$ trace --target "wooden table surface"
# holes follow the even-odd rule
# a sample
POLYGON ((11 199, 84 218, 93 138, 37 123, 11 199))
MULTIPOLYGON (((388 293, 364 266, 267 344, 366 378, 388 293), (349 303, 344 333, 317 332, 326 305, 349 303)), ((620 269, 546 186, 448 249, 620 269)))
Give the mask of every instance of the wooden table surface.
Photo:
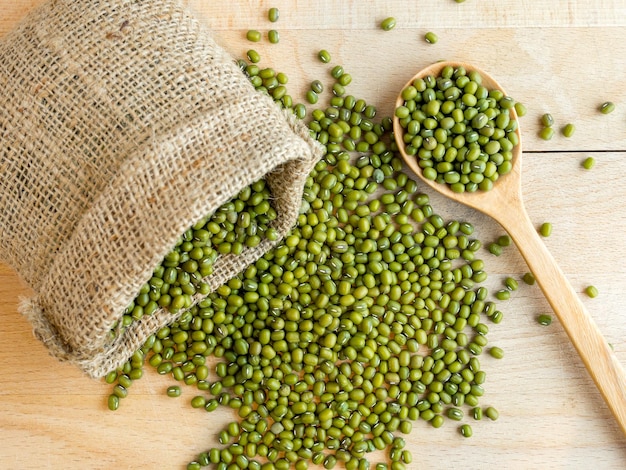
MULTIPOLYGON (((328 77, 328 67, 316 59, 317 50, 324 48, 354 77, 348 92, 377 106, 380 114, 391 115, 395 95, 413 72, 441 58, 468 61, 490 72, 515 98, 526 104, 529 113, 521 120, 524 147, 523 193, 529 215, 537 225, 550 220, 555 230, 545 242, 581 297, 622 364, 626 365, 626 311, 624 307, 626 269, 626 0, 469 0, 459 5, 452 0, 374 1, 245 1, 190 0, 190 7, 213 29, 216 40, 238 58, 250 47, 244 36, 249 28, 265 31, 275 27, 281 34, 280 44, 259 43, 253 46, 261 53, 263 64, 288 74, 290 93, 300 101, 310 80, 328 77), (549 143, 538 138, 540 115, 551 111, 559 128, 570 121, 578 127, 569 140, 558 132, 549 143), (385 33, 377 25, 386 16, 397 16, 398 27, 385 33), (608 116, 598 113, 598 105, 607 99, 616 102, 616 111, 608 116), (270 25, 265 12, 274 5, 282 11, 277 24, 270 25), (590 300, 582 291, 591 283, 599 288, 599 297, 590 300), (581 168, 581 161, 590 155, 598 161, 590 172, 581 168), (440 41, 431 45, 422 40, 428 30, 438 34, 440 41)), ((163 392, 172 383, 149 368, 116 413, 106 410, 107 384, 83 376, 75 367, 52 360, 17 309, 21 297, 30 293, 10 267, 0 264, 0 469, 181 469, 199 453, 216 444, 216 430, 233 417, 225 410, 209 415, 188 406, 193 390, 185 390, 182 399, 168 399, 163 392)), ((411 469, 626 469, 626 438, 620 431, 558 322, 542 328, 534 318, 550 310, 538 287, 523 285, 501 306, 506 319, 490 329, 490 341, 506 350, 504 360, 481 359, 488 376, 483 404, 491 404, 500 410, 500 420, 473 422, 474 436, 470 439, 461 438, 451 421, 438 430, 420 420, 407 440, 415 458, 411 469)), ((476 224, 480 240, 488 243, 504 231, 487 217, 428 192, 438 213, 476 224)), ((494 292, 508 275, 519 278, 527 269, 517 250, 510 246, 500 258, 482 252, 490 277, 486 284, 494 292)), ((0 36, 10 30, 39 0, 0 0, 0 36)))

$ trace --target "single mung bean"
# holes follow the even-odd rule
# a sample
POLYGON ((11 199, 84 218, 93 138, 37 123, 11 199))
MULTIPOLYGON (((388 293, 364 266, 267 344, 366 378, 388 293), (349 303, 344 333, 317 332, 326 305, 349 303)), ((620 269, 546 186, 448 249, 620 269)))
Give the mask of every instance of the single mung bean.
POLYGON ((511 242, 511 239, 509 235, 503 235, 499 237, 498 238, 496 242, 496 243, 501 246, 504 247, 510 246, 511 242))
POLYGON ((459 431, 462 436, 468 438, 472 436, 473 432, 471 426, 467 424, 464 424, 460 426, 459 431))
POLYGON ((607 114, 612 113, 615 109, 615 104, 612 102, 608 101, 603 103, 602 104, 599 109, 602 114, 607 114))
POLYGON ((275 44, 279 43, 280 39, 280 36, 278 31, 276 30, 269 30, 268 33, 268 39, 270 43, 275 44))
POLYGON ((522 278, 523 282, 527 284, 528 285, 534 285, 536 281, 534 275, 530 272, 528 272, 524 274, 522 278))
POLYGON ((393 17, 387 17, 380 23, 380 27, 385 31, 389 31, 396 27, 396 19, 393 17))
POLYGON ((498 359, 502 359, 504 356, 504 352, 501 348, 494 346, 489 349, 489 351, 490 355, 495 358, 498 359))
POLYGON ((327 50, 323 49, 318 52, 318 57, 321 62, 325 63, 329 63, 331 60, 331 56, 329 52, 327 50))
POLYGON ((434 44, 438 42, 438 36, 433 32, 427 32, 424 37, 425 41, 430 44, 434 44))
POLYGON ((541 236, 545 237, 549 237, 551 235, 553 226, 552 225, 552 224, 548 222, 544 222, 540 227, 539 233, 540 231, 541 236))
POLYGON ((554 120, 553 116, 549 113, 544 113, 541 118, 541 122, 544 127, 552 127, 554 124, 554 120))
POLYGON ((502 246, 497 243, 493 242, 488 245, 488 251, 492 254, 496 256, 500 256, 502 253, 502 246))
POLYGON ((522 117, 526 115, 527 114, 527 110, 525 105, 519 102, 516 102, 514 106, 516 113, 519 117, 522 117))
POLYGON ((590 285, 585 288, 585 292, 589 298, 596 298, 599 293, 598 289, 595 286, 591 285, 590 285))
POLYGON ((489 406, 484 410, 484 414, 490 419, 494 421, 498 419, 499 415, 499 412, 493 407, 489 406))
POLYGON ((552 319, 551 315, 547 314, 540 314, 539 316, 538 314, 537 321, 538 323, 544 326, 547 326, 551 324, 552 323, 552 319))
POLYGON ((509 290, 514 291, 518 289, 518 283, 515 279, 511 277, 507 277, 504 282, 505 285, 509 290))
POLYGON ((254 42, 258 42, 260 41, 262 36, 260 32, 256 30, 248 30, 246 34, 246 37, 249 41, 254 42))
POLYGON ((540 138, 547 141, 552 139, 554 135, 554 130, 550 127, 545 127, 540 130, 539 135, 540 138))
POLYGON ((279 8, 273 7, 268 10, 268 20, 273 23, 278 21, 280 14, 279 8))
POLYGON ((510 299, 510 291, 507 289, 503 289, 498 291, 494 294, 497 299, 502 301, 510 299))
POLYGON ((575 130, 575 125, 571 123, 569 123, 563 127, 562 132, 563 136, 564 136, 568 138, 572 136, 574 134, 575 130))
POLYGON ((592 157, 588 157, 584 159, 582 163, 582 167, 587 170, 590 170, 595 164, 595 159, 592 157))

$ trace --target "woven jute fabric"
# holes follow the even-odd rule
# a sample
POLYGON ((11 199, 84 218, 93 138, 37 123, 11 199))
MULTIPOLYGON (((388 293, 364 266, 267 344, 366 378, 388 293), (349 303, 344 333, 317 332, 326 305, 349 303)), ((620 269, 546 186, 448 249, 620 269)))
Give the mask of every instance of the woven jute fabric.
MULTIPOLYGON (((304 127, 251 85, 232 57, 212 39, 211 32, 176 0, 53 0, 38 8, 0 42, 0 259, 11 265, 32 288, 34 295, 22 301, 19 309, 31 320, 35 334, 57 358, 74 363, 91 377, 101 377, 127 360, 158 329, 175 318, 164 309, 139 321, 111 340, 110 330, 185 229, 216 210, 250 183, 266 177, 278 216, 273 226, 283 236, 294 223, 301 203, 304 181, 322 152, 304 127)), ((215 288, 264 254, 272 244, 268 240, 238 256, 220 256, 209 282, 215 288)))

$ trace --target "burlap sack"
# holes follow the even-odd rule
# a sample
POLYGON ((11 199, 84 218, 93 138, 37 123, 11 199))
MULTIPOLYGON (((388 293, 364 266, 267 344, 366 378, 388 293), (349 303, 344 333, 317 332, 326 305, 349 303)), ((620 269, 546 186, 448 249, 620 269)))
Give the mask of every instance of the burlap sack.
MULTIPOLYGON (((223 204, 247 185, 266 175, 279 216, 274 225, 282 236, 292 225, 300 205, 304 180, 321 153, 304 128, 290 119, 268 97, 256 92, 230 56, 212 40, 210 33, 175 0, 52 0, 36 10, 0 43, 0 258, 12 266, 34 291, 34 296, 22 302, 21 311, 32 321, 35 333, 57 358, 75 363, 90 376, 100 377, 125 361, 158 328, 174 319, 164 310, 133 324, 124 334, 111 341, 109 330, 185 229, 223 204)), ((222 256, 210 281, 214 287, 237 273, 271 247, 267 239, 258 248, 246 250, 241 256, 222 256)))

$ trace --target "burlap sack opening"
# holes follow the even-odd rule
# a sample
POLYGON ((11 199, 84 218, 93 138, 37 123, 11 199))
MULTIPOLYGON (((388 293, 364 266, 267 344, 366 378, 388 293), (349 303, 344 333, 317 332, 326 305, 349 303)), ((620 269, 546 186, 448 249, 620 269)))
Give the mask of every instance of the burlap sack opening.
MULTIPOLYGON (((36 335, 47 345, 54 356, 75 363, 90 376, 99 378, 125 361, 157 329, 175 318, 163 309, 133 325, 111 342, 109 331, 183 231, 256 180, 266 176, 279 217, 273 222, 282 237, 295 221, 305 178, 322 153, 303 125, 278 108, 270 98, 255 91, 232 58, 211 39, 211 35, 175 0, 112 0, 96 1, 56 0, 40 7, 0 44, 0 224, 0 258, 14 267, 36 294, 22 302, 21 311, 31 320, 36 335)), ((221 256, 209 281, 215 287, 236 274, 270 248, 268 240, 238 256, 221 256)))

